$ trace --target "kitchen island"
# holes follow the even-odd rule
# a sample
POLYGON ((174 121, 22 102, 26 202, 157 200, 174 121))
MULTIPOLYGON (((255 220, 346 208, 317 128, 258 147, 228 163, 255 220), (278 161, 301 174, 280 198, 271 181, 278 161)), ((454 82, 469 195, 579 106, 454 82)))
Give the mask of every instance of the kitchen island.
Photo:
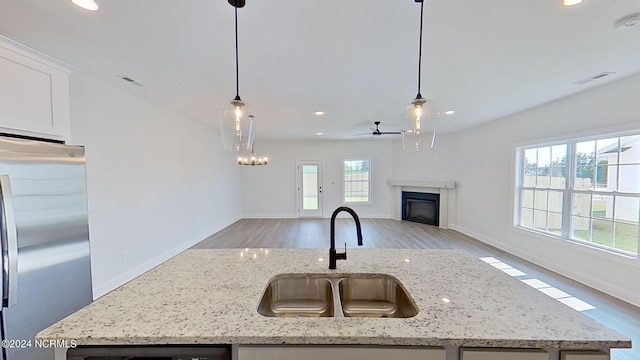
MULTIPOLYGON (((472 356, 474 350, 485 349, 512 351, 516 349, 541 349, 545 359, 564 359, 566 354, 584 354, 588 357, 565 357, 569 359, 608 359, 609 348, 631 348, 629 339, 462 251, 440 250, 348 249, 348 260, 339 262, 337 270, 328 270, 328 249, 227 249, 223 250, 188 250, 102 297, 86 307, 39 333, 37 339, 72 342, 78 346, 228 344, 234 345, 234 356, 244 359, 242 349, 262 349, 275 345, 288 347, 341 346, 441 349, 442 359, 485 359, 472 356), (343 274, 366 273, 387 274, 398 279, 413 299, 419 310, 417 316, 406 318, 328 317, 266 317, 257 313, 257 305, 270 279, 280 274, 302 274, 343 274)), ((65 348, 56 350, 56 360, 65 359, 65 348)))

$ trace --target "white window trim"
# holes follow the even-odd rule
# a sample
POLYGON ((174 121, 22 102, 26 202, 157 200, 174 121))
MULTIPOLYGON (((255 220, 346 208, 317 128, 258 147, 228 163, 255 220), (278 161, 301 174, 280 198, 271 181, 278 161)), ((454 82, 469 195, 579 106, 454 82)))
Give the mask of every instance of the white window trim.
POLYGON ((342 205, 372 205, 373 203, 372 199, 373 193, 372 188, 372 183, 373 175, 372 177, 373 169, 372 162, 370 158, 362 157, 351 157, 349 158, 343 158, 341 162, 341 201, 342 205), (345 165, 344 167, 346 161, 369 161, 368 192, 368 201, 354 202, 347 202, 345 199, 345 194, 346 190, 345 183, 345 165))
MULTIPOLYGON (((640 129, 632 130, 595 133, 584 136, 548 141, 533 142, 525 144, 519 144, 514 147, 514 171, 513 214, 513 225, 516 229, 543 235, 619 255, 636 259, 640 259, 640 235, 638 241, 636 253, 626 251, 584 240, 573 238, 570 235, 573 229, 572 214, 573 195, 578 193, 593 194, 604 194, 613 196, 636 197, 640 198, 640 194, 616 191, 606 192, 595 190, 577 190, 573 189, 575 178, 574 168, 576 144, 582 142, 617 137, 640 135, 640 129), (522 193, 524 178, 524 149, 544 147, 567 144, 566 167, 565 173, 566 175, 565 188, 561 190, 563 194, 563 226, 561 235, 520 225, 522 217, 522 193)), ((558 191, 558 189, 549 189, 539 188, 539 190, 549 190, 558 191)))

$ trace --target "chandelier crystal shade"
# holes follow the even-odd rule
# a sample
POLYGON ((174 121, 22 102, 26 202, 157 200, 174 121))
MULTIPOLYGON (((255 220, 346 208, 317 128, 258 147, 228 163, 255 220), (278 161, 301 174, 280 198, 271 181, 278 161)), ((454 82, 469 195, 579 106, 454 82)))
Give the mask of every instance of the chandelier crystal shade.
POLYGON ((426 147, 433 148, 435 144, 436 132, 436 127, 439 113, 436 104, 432 100, 424 98, 421 94, 421 71, 422 49, 423 16, 424 10, 424 0, 413 0, 420 3, 420 24, 419 47, 418 70, 418 92, 415 98, 402 112, 407 122, 406 130, 402 133, 403 143, 403 148, 418 151, 426 147))
POLYGON ((239 94, 239 76, 238 53, 238 8, 242 8, 245 4, 245 0, 227 0, 234 7, 235 15, 235 45, 236 95, 233 99, 222 104, 218 113, 220 131, 222 139, 222 145, 226 150, 240 152, 248 152, 252 149, 255 132, 255 114, 248 104, 242 100, 239 94))

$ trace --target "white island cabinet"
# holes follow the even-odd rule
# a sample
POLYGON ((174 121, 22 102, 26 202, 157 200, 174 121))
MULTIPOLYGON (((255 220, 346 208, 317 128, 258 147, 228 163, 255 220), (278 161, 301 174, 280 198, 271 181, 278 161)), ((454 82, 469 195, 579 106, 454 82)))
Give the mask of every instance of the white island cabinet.
POLYGON ((69 84, 68 76, 69 71, 52 60, 4 37, 0 37, 0 132, 5 133, 64 141, 69 139, 70 123, 69 84))
POLYGON ((561 351, 561 360, 610 360, 609 354, 605 353, 601 351, 561 351))
POLYGON ((272 360, 293 359, 316 360, 384 360, 391 359, 414 360, 446 360, 446 353, 444 349, 440 348, 406 347, 393 347, 383 346, 379 347, 347 346, 239 346, 237 360, 272 360))
POLYGON ((543 350, 539 349, 471 349, 463 348, 461 351, 461 355, 460 360, 550 360, 550 354, 543 350))

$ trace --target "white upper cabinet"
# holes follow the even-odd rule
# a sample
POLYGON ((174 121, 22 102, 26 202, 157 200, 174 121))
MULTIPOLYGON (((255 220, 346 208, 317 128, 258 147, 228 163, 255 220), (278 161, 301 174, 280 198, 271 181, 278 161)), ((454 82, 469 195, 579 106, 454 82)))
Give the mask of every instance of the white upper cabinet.
POLYGON ((35 53, 31 54, 29 49, 0 36, 0 132, 39 137, 65 141, 69 139, 70 125, 69 82, 68 70, 35 53))

